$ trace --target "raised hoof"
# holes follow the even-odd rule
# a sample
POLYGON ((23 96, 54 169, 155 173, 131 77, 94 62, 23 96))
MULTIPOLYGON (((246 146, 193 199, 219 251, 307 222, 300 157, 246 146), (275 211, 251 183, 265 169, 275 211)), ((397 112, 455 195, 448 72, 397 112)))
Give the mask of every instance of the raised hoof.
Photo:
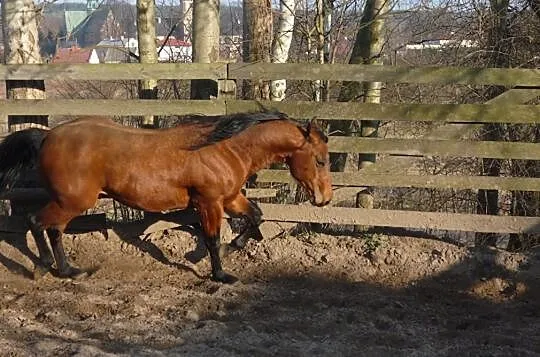
POLYGON ((193 264, 196 264, 202 260, 207 254, 206 250, 203 251, 199 250, 195 250, 193 251, 187 252, 184 256, 187 260, 193 264))
POLYGON ((265 238, 263 236, 259 229, 256 229, 252 238, 257 241, 260 242, 265 238))
POLYGON ((232 275, 222 271, 218 273, 212 275, 212 280, 226 284, 232 284, 236 283, 239 279, 232 275))
POLYGON ((66 269, 58 272, 58 276, 61 278, 66 278, 75 280, 85 278, 89 276, 90 276, 91 272, 81 269, 70 266, 66 269))
POLYGON ((34 266, 33 277, 34 280, 38 280, 45 276, 45 275, 51 271, 51 266, 47 266, 39 264, 34 266))

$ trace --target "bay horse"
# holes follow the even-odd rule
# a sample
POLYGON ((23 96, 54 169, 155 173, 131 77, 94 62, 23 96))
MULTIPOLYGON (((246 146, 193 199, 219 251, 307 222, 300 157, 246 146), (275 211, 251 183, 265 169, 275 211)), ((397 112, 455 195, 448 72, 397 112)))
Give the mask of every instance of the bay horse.
MULTIPOLYGON (((63 231, 71 220, 96 204, 99 195, 103 193, 130 207, 152 212, 158 212, 193 207, 198 211, 204 234, 204 243, 209 253, 213 280, 225 283, 234 283, 238 279, 222 269, 220 251, 220 227, 224 212, 237 217, 246 217, 253 228, 260 224, 262 218, 260 209, 242 194, 241 190, 248 177, 272 163, 286 162, 291 174, 309 194, 313 205, 324 206, 330 202, 332 195, 327 138, 313 121, 304 126, 280 113, 247 113, 216 118, 208 124, 201 120, 167 129, 143 129, 126 127, 105 119, 84 118, 60 125, 50 130, 32 128, 9 134, 0 145, 0 190, 10 190, 22 171, 37 163, 42 180, 51 198, 45 207, 29 217, 30 229, 38 247, 41 266, 35 267, 44 273, 50 270, 55 262, 59 277, 76 277, 85 272, 67 262, 62 242, 63 231), (53 252, 49 251, 44 236, 46 230, 53 252)), ((245 229, 230 245, 242 248, 249 237, 245 229)))

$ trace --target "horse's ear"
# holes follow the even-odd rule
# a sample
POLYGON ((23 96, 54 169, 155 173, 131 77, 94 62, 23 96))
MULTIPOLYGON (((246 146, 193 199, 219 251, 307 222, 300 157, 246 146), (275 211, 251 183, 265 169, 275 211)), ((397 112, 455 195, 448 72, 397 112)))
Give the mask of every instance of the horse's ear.
POLYGON ((310 120, 307 125, 305 129, 306 130, 303 130, 304 135, 308 140, 310 137, 310 135, 313 130, 317 130, 319 128, 318 123, 316 118, 315 118, 311 120, 310 120))
POLYGON ((313 128, 318 129, 320 128, 320 126, 317 118, 314 118, 309 122, 308 127, 311 129, 309 130, 313 130, 313 128))

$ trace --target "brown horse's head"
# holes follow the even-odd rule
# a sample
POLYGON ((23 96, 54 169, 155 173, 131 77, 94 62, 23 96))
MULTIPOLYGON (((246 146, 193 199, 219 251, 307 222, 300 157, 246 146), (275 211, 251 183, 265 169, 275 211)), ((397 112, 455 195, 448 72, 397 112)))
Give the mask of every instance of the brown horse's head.
POLYGON ((290 169, 292 175, 307 191, 311 197, 311 203, 317 206, 323 206, 329 203, 332 198, 332 185, 330 173, 330 166, 328 148, 328 139, 318 127, 315 121, 311 121, 306 128, 300 128, 304 135, 305 140, 303 145, 289 156, 286 161, 290 169))

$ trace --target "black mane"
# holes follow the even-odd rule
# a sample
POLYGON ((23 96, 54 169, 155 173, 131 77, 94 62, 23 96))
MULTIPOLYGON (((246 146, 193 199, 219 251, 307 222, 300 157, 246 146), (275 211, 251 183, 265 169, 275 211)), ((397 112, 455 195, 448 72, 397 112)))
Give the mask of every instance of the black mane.
POLYGON ((256 112, 252 113, 242 113, 220 116, 191 116, 183 123, 209 123, 210 125, 214 125, 214 129, 209 135, 204 142, 193 148, 194 149, 213 144, 232 137, 242 132, 248 128, 263 122, 278 120, 290 120, 285 113, 277 112, 256 112))
MULTIPOLYGON (((277 120, 286 120, 302 128, 305 127, 301 123, 288 117, 287 114, 277 111, 266 111, 262 112, 255 112, 239 113, 227 115, 216 115, 212 116, 196 115, 179 116, 174 120, 167 122, 167 127, 173 127, 177 125, 188 124, 194 124, 208 126, 213 128, 208 137, 201 143, 191 148, 193 150, 219 142, 230 138, 242 132, 252 126, 265 122, 277 120)), ((328 139, 322 130, 316 127, 316 132, 324 142, 328 142, 328 139)))
POLYGON ((210 144, 218 142, 232 137, 242 132, 252 126, 263 122, 277 120, 286 120, 289 118, 286 114, 279 112, 261 112, 257 113, 242 113, 231 115, 220 120, 213 131, 207 139, 207 143, 210 144))

